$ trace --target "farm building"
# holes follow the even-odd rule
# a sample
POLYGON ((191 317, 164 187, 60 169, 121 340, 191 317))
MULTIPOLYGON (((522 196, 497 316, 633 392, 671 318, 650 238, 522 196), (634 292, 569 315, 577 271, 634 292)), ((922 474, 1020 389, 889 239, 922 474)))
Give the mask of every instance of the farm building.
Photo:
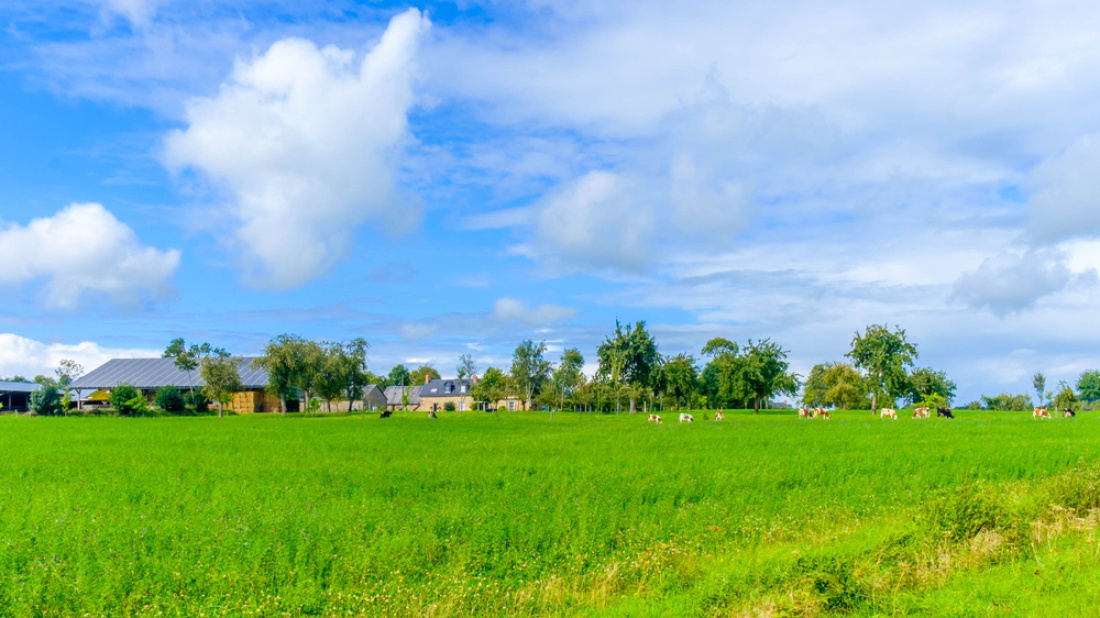
POLYGON ((30 394, 42 387, 38 383, 0 381, 0 412, 19 411, 27 411, 29 408, 30 394))
MULTIPOLYGON (((72 388, 76 390, 78 399, 83 399, 83 394, 99 390, 109 391, 120 384, 128 384, 140 390, 151 399, 159 388, 172 385, 186 391, 191 388, 199 389, 203 387, 203 382, 197 369, 189 373, 176 368, 173 358, 149 358, 145 359, 113 359, 73 382, 72 388)), ((253 358, 245 357, 239 359, 239 372, 243 389, 235 395, 228 409, 238 413, 282 412, 279 398, 265 391, 268 380, 266 371, 252 367, 253 358)))
POLYGON ((399 410, 404 409, 412 411, 420 410, 420 397, 423 386, 390 386, 385 389, 384 393, 386 401, 386 408, 390 410, 399 410), (404 405, 403 396, 407 390, 408 396, 407 406, 404 405))
POLYGON ((442 411, 446 403, 450 402, 454 405, 454 409, 462 411, 469 409, 472 404, 470 393, 473 381, 468 379, 432 379, 421 387, 419 401, 423 410, 442 411))

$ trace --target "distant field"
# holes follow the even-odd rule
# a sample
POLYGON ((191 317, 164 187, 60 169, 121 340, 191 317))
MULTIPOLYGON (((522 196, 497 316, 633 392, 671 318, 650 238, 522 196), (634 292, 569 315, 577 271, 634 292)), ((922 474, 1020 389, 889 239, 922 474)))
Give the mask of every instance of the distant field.
POLYGON ((438 420, 400 411, 393 419, 269 417, 128 419, 0 417, 0 616, 356 616, 580 615, 584 616, 867 615, 1094 615, 1100 604, 1100 546, 1096 535, 1100 502, 1100 415, 1036 422, 1026 413, 959 412, 958 420, 881 421, 864 412, 834 413, 833 421, 799 421, 791 412, 728 413, 725 422, 679 425, 668 412, 662 427, 647 423, 644 416, 527 413, 446 413, 438 420))

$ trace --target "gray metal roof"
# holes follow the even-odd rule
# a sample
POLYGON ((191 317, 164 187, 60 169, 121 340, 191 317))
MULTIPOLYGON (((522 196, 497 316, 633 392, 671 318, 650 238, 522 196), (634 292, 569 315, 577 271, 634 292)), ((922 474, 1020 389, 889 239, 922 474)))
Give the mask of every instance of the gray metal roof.
MULTIPOLYGON (((113 359, 73 382, 72 388, 89 389, 109 389, 121 384, 127 384, 142 389, 156 389, 168 385, 172 385, 183 388, 204 386, 199 369, 194 370, 189 374, 176 368, 173 358, 151 358, 149 359, 113 359)), ((266 370, 252 368, 253 357, 243 357, 238 359, 241 383, 244 388, 265 388, 268 381, 266 370)))
POLYGON ((0 392, 7 392, 30 393, 35 391, 42 387, 40 384, 34 383, 15 382, 5 381, 0 381, 0 392))
POLYGON ((420 394, 420 398, 445 397, 460 397, 469 396, 472 385, 472 381, 464 378, 461 382, 456 379, 433 379, 422 387, 420 394))
POLYGON ((418 405, 420 401, 423 386, 400 387, 402 386, 393 386, 385 388, 385 394, 388 405, 403 405, 402 396, 406 388, 409 392, 408 399, 408 405, 418 405))

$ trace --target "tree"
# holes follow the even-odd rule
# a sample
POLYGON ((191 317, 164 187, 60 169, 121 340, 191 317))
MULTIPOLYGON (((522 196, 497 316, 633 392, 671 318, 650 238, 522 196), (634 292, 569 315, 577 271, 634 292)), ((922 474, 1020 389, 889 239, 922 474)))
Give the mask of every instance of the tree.
POLYGON ((173 339, 162 355, 163 358, 173 358, 175 366, 180 370, 186 372, 188 379, 188 386, 194 400, 194 388, 190 373, 199 366, 200 356, 210 353, 211 349, 208 343, 187 347, 184 338, 173 339))
POLYGON ((409 375, 409 379, 408 386, 417 385, 421 385, 426 382, 426 378, 437 379, 441 379, 440 373, 433 367, 429 364, 421 365, 421 366, 409 375))
POLYGON ((365 398, 366 388, 371 384, 374 377, 367 368, 367 352, 370 346, 364 338, 355 338, 344 346, 343 371, 345 378, 345 394, 349 403, 349 413, 351 410, 353 401, 362 399, 361 411, 368 407, 365 398))
POLYGON ((185 409, 185 400, 180 390, 175 385, 167 385, 157 390, 155 397, 155 402, 158 407, 167 412, 175 414, 181 412, 185 409))
POLYGON ((323 399, 327 413, 331 411, 331 401, 341 396, 345 391, 349 360, 342 344, 336 343, 326 343, 322 346, 322 352, 319 365, 316 369, 315 388, 319 396, 323 399))
POLYGON ((1032 401, 1030 396, 1025 394, 1012 395, 1007 393, 1003 393, 994 397, 981 396, 982 406, 988 410, 1013 411, 1024 411, 1032 409, 1032 401))
POLYGON ((754 343, 751 339, 739 359, 736 378, 739 394, 754 401, 754 414, 759 414, 760 402, 781 393, 794 395, 800 386, 797 375, 789 372, 789 364, 786 360, 787 352, 777 344, 767 339, 754 343))
MULTIPOLYGON (((263 369, 268 375, 267 391, 279 397, 284 415, 287 411, 287 400, 297 395, 297 387, 301 375, 305 370, 305 353, 306 341, 297 335, 283 334, 272 339, 267 345, 263 356, 252 361, 253 367, 263 369)), ((302 400, 302 409, 308 403, 302 400)))
POLYGON ((57 381, 50 378, 42 377, 36 381, 41 387, 32 392, 29 399, 29 407, 35 414, 45 416, 54 416, 62 413, 62 402, 59 393, 60 386, 57 381))
POLYGON ((804 386, 802 399, 804 404, 811 407, 833 407, 841 409, 860 409, 870 406, 866 384, 861 375, 848 363, 829 363, 814 365, 804 386))
POLYGON ((598 374, 607 377, 612 377, 616 387, 623 383, 634 386, 634 395, 630 399, 630 413, 636 412, 636 395, 639 390, 651 387, 653 376, 659 366, 661 358, 656 343, 648 332, 644 321, 638 321, 632 330, 626 330, 617 319, 614 333, 606 339, 598 348, 599 367, 598 374))
POLYGON ((524 396, 524 410, 528 409, 533 398, 541 389, 545 381, 549 378, 553 365, 543 357, 547 349, 545 342, 535 344, 529 339, 521 343, 514 352, 511 370, 511 375, 516 387, 524 396))
POLYGON ((71 403, 70 385, 81 376, 84 372, 83 366, 71 359, 61 359, 59 366, 55 371, 58 386, 61 390, 61 399, 60 404, 65 414, 67 414, 71 403))
POLYGON ((398 364, 391 369, 387 377, 390 386, 408 386, 411 384, 410 379, 410 373, 406 367, 402 364, 398 364))
POLYGON ((908 383, 906 369, 912 366, 918 355, 915 346, 907 341, 905 331, 897 327, 892 333, 885 325, 869 325, 864 334, 856 333, 852 341, 852 350, 845 355, 853 359, 855 367, 864 370, 871 390, 871 410, 874 414, 878 408, 878 397, 880 393, 885 394, 895 400, 906 393, 908 383))
POLYGON ((1079 406, 1080 401, 1073 389, 1066 381, 1059 382, 1059 389, 1053 400, 1054 407, 1059 410, 1064 409, 1069 409, 1076 410, 1079 406))
POLYGON ((135 412, 134 404, 135 398, 142 396, 142 393, 132 386, 124 383, 120 383, 110 391, 109 400, 110 405, 122 415, 129 416, 135 412))
POLYGON ((692 355, 683 353, 665 361, 662 366, 663 381, 668 394, 676 400, 676 409, 680 411, 682 400, 686 399, 690 401, 698 387, 698 371, 695 364, 695 360, 692 355))
POLYGON ((936 407, 945 407, 950 405, 954 398, 956 390, 956 384, 947 377, 944 371, 936 371, 930 368, 917 368, 911 372, 908 382, 908 398, 910 402, 916 404, 923 400, 927 400, 932 395, 937 395, 945 402, 945 406, 936 407))
POLYGON ((1036 392, 1039 406, 1042 407, 1044 402, 1044 396, 1046 384, 1046 380, 1045 375, 1041 372, 1037 372, 1033 377, 1033 386, 1036 392))
MULTIPOLYGON (((456 372, 460 385, 460 391, 464 379, 476 377, 477 367, 470 353, 460 355, 458 364, 456 368, 456 372)), ((465 404, 465 395, 463 393, 462 400, 465 404)), ((462 412, 460 408, 460 417, 462 412)), ((464 404, 461 408, 465 408, 464 404)))
POLYGON ((492 367, 488 367, 485 371, 481 378, 471 389, 471 396, 477 402, 488 408, 506 397, 507 387, 507 376, 499 369, 492 367))
POLYGON ((559 407, 564 409, 566 398, 580 385, 584 378, 583 370, 584 360, 583 356, 577 348, 569 348, 564 351, 558 367, 554 373, 554 381, 560 395, 559 407))
POLYGON ((210 400, 216 402, 219 408, 219 418, 223 418, 225 406, 232 402, 233 394, 242 389, 238 366, 238 360, 223 349, 213 349, 211 355, 204 357, 200 364, 200 375, 205 384, 202 391, 210 400))
POLYGON ((1100 371, 1096 370, 1086 370, 1080 376, 1075 387, 1081 399, 1090 403, 1100 399, 1100 371))

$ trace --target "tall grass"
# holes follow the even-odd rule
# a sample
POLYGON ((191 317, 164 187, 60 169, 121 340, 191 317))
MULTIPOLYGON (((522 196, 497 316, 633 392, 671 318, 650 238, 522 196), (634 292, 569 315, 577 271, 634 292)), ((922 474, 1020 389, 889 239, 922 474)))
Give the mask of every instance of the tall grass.
POLYGON ((742 615, 916 612, 980 614, 1055 606, 1070 614, 1100 597, 1094 584, 1086 593, 1063 582, 1096 583, 1095 509, 1100 506, 1100 426, 1092 415, 1037 423, 1026 413, 961 413, 959 420, 883 421, 852 411, 828 421, 800 421, 789 414, 728 414, 725 422, 648 424, 642 415, 600 416, 526 413, 445 415, 436 421, 411 412, 392 419, 263 417, 130 419, 2 418, 0 428, 0 616, 595 615, 742 615))

